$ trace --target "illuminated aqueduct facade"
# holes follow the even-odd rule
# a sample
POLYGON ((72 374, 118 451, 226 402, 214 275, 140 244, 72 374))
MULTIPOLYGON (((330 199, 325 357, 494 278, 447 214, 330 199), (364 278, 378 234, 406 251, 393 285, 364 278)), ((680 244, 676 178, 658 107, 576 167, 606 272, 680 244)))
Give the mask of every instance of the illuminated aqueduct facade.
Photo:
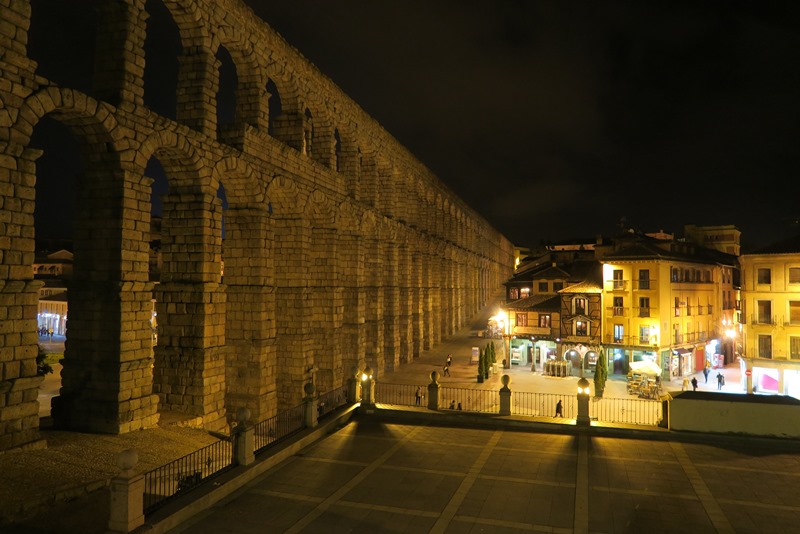
POLYGON ((299 403, 304 385, 313 380, 320 393, 342 385, 354 367, 370 366, 380 374, 408 362, 466 323, 502 286, 513 270, 513 245, 461 200, 328 79, 239 0, 162 0, 180 35, 176 120, 160 116, 145 105, 143 80, 148 17, 145 0, 103 0, 96 11, 96 48, 91 91, 62 86, 40 75, 27 50, 32 10, 29 0, 0 0, 0 254, 0 450, 39 442, 36 311, 39 282, 33 279, 36 162, 43 152, 29 145, 38 122, 46 115, 66 126, 79 145, 83 164, 74 227, 74 276, 69 288, 69 321, 60 395, 53 399, 52 415, 56 427, 99 433, 122 433, 157 425, 161 412, 180 412, 210 430, 226 429, 238 407, 249 407, 256 421, 299 403), (159 160, 167 177, 169 192, 163 197, 162 270, 159 284, 148 281, 152 180, 144 175, 151 156, 159 160), (237 76, 235 121, 218 128, 216 97, 220 82, 218 52, 221 46, 231 55, 237 76), (153 348, 150 321, 152 298, 157 300, 159 337, 153 348), (270 116, 270 98, 280 98, 281 115, 270 116), (223 187, 227 207, 217 194, 223 187))

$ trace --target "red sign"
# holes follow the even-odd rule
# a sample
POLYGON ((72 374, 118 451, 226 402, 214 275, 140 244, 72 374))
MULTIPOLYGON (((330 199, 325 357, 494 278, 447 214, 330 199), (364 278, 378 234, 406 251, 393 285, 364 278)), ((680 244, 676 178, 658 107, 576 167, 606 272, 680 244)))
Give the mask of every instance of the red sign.
POLYGON ((751 376, 752 374, 752 370, 748 369, 745 372, 746 376, 751 376))

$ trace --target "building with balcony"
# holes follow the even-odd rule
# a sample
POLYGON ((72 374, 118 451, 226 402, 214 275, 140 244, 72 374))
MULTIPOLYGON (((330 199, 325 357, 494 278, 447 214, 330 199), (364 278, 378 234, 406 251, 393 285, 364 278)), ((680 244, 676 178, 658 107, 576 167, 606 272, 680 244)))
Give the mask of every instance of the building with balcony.
POLYGON ((626 375, 630 362, 650 360, 658 364, 665 380, 694 373, 707 365, 717 366, 734 361, 733 345, 725 343, 725 331, 735 327, 735 272, 738 268, 737 256, 667 235, 654 237, 630 233, 595 246, 596 257, 603 265, 603 312, 602 343, 606 350, 611 372, 626 375))
POLYGON ((796 396, 800 395, 800 325, 800 235, 763 248, 744 254, 740 257, 743 297, 742 314, 742 336, 746 367, 751 371, 748 391, 774 392, 796 396))

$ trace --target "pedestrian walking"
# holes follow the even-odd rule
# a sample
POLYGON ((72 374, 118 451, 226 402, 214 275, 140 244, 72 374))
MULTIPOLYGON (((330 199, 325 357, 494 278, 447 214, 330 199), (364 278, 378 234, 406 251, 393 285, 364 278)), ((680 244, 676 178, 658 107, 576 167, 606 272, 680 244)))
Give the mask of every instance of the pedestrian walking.
POLYGON ((443 376, 451 376, 449 370, 449 364, 446 364, 443 368, 443 376))
POLYGON ((708 365, 706 365, 703 370, 704 378, 705 378, 705 382, 706 384, 708 380, 708 376, 710 372, 708 365))
POLYGON ((696 391, 698 386, 698 382, 696 377, 693 377, 691 381, 692 387, 693 387, 693 391, 696 391))
POLYGON ((682 391, 684 391, 688 390, 689 382, 688 376, 684 376, 682 382, 682 391))
POLYGON ((418 386, 415 394, 416 406, 421 406, 422 392, 421 386, 418 386))
POLYGON ((450 354, 448 354, 446 362, 446 366, 448 367, 451 366, 452 362, 452 355, 450 354))
POLYGON ((562 401, 559 399, 556 405, 555 412, 555 417, 563 417, 563 408, 562 401))
POLYGON ((720 372, 718 372, 716 376, 718 385, 718 390, 721 390, 725 383, 724 375, 720 372))

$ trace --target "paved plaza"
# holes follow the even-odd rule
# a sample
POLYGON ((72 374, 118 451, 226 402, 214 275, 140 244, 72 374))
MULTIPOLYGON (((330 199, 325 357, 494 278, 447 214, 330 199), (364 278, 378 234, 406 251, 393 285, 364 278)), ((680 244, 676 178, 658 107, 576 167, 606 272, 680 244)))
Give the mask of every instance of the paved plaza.
POLYGON ((589 433, 557 433, 461 428, 423 424, 400 424, 367 417, 360 418, 276 467, 236 493, 171 532, 188 534, 253 533, 334 533, 375 532, 396 533, 525 532, 590 533, 690 532, 695 533, 732 532, 798 532, 800 521, 800 457, 798 443, 771 440, 692 437, 688 440, 672 436, 666 439, 596 435, 589 433))

